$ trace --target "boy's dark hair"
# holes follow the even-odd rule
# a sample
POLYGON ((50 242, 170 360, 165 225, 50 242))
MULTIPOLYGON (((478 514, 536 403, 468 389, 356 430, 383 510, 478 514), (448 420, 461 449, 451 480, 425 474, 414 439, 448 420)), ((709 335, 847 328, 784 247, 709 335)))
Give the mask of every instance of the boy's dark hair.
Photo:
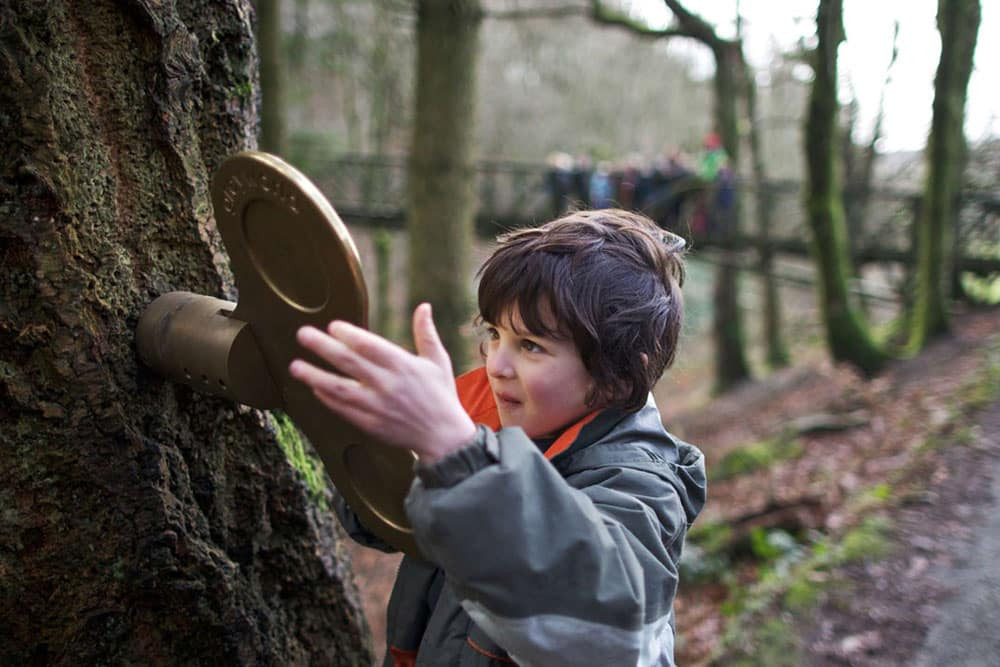
POLYGON ((605 405, 635 411, 645 404, 650 389, 674 360, 683 316, 682 286, 684 278, 683 239, 661 229, 644 215, 613 209, 574 212, 536 228, 519 229, 499 236, 499 246, 478 271, 479 321, 501 323, 516 307, 528 332, 542 336, 573 340, 597 389, 588 399, 591 406, 602 400, 605 405))

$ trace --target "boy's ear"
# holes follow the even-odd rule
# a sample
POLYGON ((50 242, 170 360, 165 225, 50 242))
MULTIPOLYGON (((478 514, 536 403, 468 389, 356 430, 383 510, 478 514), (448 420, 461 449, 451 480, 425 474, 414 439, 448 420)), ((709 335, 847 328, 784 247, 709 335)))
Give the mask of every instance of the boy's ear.
POLYGON ((640 353, 640 358, 643 365, 643 366, 648 368, 649 359, 647 354, 643 352, 644 353, 640 353))
POLYGON ((588 384, 586 394, 586 399, 589 405, 594 406, 600 406, 606 403, 608 398, 605 391, 602 391, 598 389, 596 381, 592 378, 590 378, 588 384))

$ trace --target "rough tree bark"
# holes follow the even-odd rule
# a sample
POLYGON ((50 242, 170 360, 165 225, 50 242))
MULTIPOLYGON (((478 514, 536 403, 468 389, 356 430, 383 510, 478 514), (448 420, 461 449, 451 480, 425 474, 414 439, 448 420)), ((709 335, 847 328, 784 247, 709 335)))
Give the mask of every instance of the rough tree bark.
POLYGON ((410 251, 410 286, 409 297, 411 308, 423 301, 431 302, 439 331, 458 371, 470 360, 470 346, 459 330, 469 322, 471 313, 470 270, 476 199, 475 193, 474 136, 476 71, 480 26, 483 14, 478 0, 421 0, 417 5, 417 36, 416 109, 408 169, 408 194, 407 211, 410 251))
POLYGON ((939 0, 937 20, 942 46, 935 82, 932 124, 926 153, 927 173, 917 235, 917 255, 918 259, 916 297, 910 332, 909 347, 911 351, 919 351, 930 337, 947 331, 949 327, 948 304, 952 271, 954 232, 959 212, 958 199, 967 149, 964 133, 965 106, 981 14, 979 0, 939 0))
POLYGON ((820 302, 829 350, 835 360, 851 363, 866 373, 875 373, 885 361, 886 355, 873 339, 863 315, 850 300, 848 282, 851 275, 844 210, 839 180, 839 165, 837 131, 837 49, 844 36, 842 17, 842 0, 820 0, 817 15, 817 45, 812 58, 815 76, 810 96, 805 135, 805 150, 808 169, 807 198, 807 216, 812 236, 812 248, 817 267, 820 302))
POLYGON ((0 4, 0 508, 0 664, 227 664, 369 664, 371 656, 367 631, 333 520, 315 505, 279 446, 269 416, 166 383, 139 365, 133 332, 143 309, 155 296, 178 288, 232 299, 232 282, 208 202, 207 179, 226 155, 253 146, 255 75, 250 5, 240 1, 61 1, 0 4))

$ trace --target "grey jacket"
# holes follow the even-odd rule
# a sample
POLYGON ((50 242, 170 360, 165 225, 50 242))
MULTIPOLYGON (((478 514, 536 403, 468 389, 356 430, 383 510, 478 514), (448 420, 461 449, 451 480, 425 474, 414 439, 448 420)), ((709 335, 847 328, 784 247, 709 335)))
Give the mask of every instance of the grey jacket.
MULTIPOLYGON (((467 666, 513 664, 525 666, 580 666, 673 665, 674 631, 673 609, 683 537, 705 502, 706 486, 702 452, 665 432, 651 395, 645 407, 632 414, 608 409, 577 425, 543 455, 519 427, 494 431, 480 424, 475 442, 431 466, 419 466, 405 504, 418 544, 430 563, 407 556, 402 561, 388 609, 388 650, 384 666, 467 666)), ((355 539, 370 546, 382 547, 342 502, 337 503, 342 522, 355 539)))

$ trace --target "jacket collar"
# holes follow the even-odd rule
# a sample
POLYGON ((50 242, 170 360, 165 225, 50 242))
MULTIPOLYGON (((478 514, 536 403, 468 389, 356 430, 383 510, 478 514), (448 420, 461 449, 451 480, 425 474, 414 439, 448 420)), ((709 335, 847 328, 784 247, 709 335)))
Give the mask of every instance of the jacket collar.
MULTIPOLYGON (((497 432, 501 427, 498 410, 489 383, 485 367, 481 366, 456 378, 456 385, 460 402, 473 422, 482 423, 497 432)), ((592 443, 607 433, 625 415, 619 410, 595 410, 566 428, 546 450, 544 454, 547 459, 552 460, 558 455, 570 450, 577 451, 592 443)))

